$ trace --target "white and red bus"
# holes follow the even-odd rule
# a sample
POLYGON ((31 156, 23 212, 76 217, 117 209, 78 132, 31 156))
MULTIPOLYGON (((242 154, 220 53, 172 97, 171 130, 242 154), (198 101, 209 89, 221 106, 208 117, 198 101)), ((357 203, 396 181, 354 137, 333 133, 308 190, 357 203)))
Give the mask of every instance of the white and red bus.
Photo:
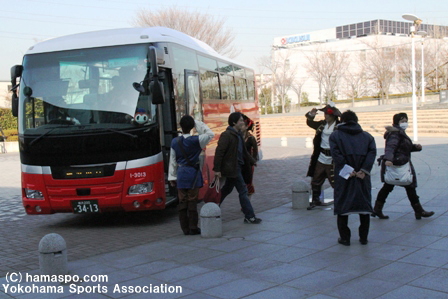
POLYGON ((167 183, 167 172, 171 140, 178 135, 180 117, 187 114, 205 122, 216 134, 214 140, 207 146, 202 156, 204 181, 208 183, 213 176, 213 157, 219 134, 226 129, 229 112, 242 111, 256 122, 256 138, 260 141, 259 113, 254 70, 220 55, 205 43, 177 31, 161 27, 107 30, 70 35, 38 43, 28 50, 23 59, 23 64, 11 68, 11 80, 13 86, 13 114, 18 117, 19 140, 22 176, 22 199, 27 214, 78 213, 164 209, 166 205, 176 201, 176 190, 167 183))

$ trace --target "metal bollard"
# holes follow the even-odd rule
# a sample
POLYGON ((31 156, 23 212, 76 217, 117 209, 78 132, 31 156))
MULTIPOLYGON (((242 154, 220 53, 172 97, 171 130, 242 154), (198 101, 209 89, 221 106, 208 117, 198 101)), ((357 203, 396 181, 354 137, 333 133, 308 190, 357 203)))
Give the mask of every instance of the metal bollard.
POLYGON ((39 245, 39 259, 40 271, 42 275, 64 275, 68 274, 67 257, 67 249, 65 240, 59 234, 51 233, 46 235, 40 240, 39 245))
POLYGON ((310 188, 308 183, 302 180, 300 180, 292 184, 292 208, 295 209, 304 209, 308 207, 309 205, 310 188))
POLYGON ((201 232, 201 237, 206 238, 217 238, 222 237, 222 225, 221 212, 220 208, 217 204, 209 202, 203 205, 200 212, 201 232))

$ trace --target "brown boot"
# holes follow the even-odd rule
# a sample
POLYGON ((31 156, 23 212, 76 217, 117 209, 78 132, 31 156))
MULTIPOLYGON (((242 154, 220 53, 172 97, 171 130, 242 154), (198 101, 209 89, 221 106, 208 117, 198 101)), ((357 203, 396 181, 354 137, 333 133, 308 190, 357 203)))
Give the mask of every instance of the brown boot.
POLYGON ((425 217, 425 218, 433 216, 435 213, 432 211, 429 212, 425 211, 419 202, 416 203, 412 205, 412 206, 415 212, 415 218, 417 219, 421 219, 421 217, 425 217))
POLYGON ((372 217, 378 216, 379 219, 389 219, 389 216, 383 214, 382 210, 384 205, 384 203, 377 200, 376 199, 374 209, 374 213, 372 213, 372 217))

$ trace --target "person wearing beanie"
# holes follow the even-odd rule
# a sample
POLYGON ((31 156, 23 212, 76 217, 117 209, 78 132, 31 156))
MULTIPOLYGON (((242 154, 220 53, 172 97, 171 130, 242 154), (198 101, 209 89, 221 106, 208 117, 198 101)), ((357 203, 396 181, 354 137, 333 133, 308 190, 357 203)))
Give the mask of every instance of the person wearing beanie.
POLYGON ((334 102, 330 102, 325 107, 318 110, 324 112, 324 120, 314 121, 318 109, 314 108, 306 114, 306 122, 308 126, 316 131, 313 141, 314 149, 311 158, 308 170, 307 175, 312 178, 311 184, 312 194, 312 201, 307 209, 310 210, 322 204, 319 198, 321 193, 321 188, 327 178, 332 187, 334 187, 333 161, 331 156, 329 138, 335 127, 339 122, 340 111, 335 106, 334 102))
POLYGON ((386 131, 384 135, 385 143, 385 151, 384 155, 380 157, 379 161, 381 162, 381 180, 384 184, 377 196, 374 208, 374 214, 371 216, 377 216, 381 219, 387 219, 390 217, 383 214, 383 207, 390 192, 394 189, 394 185, 389 184, 385 182, 384 178, 386 166, 398 165, 397 166, 403 165, 409 162, 413 176, 413 180, 410 185, 402 186, 405 188, 407 195, 412 207, 414 210, 416 219, 421 219, 421 217, 431 217, 435 213, 431 211, 429 212, 424 210, 420 203, 419 198, 416 192, 417 182, 417 178, 415 170, 411 161, 411 152, 421 151, 423 147, 419 144, 414 144, 405 131, 408 126, 408 117, 406 113, 398 113, 393 116, 393 126, 386 126, 386 131))

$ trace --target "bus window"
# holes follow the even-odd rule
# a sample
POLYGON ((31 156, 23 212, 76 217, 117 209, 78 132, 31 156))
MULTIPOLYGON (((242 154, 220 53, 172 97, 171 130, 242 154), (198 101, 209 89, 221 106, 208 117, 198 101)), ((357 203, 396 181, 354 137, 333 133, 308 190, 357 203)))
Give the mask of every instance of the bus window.
POLYGON ((25 106, 25 127, 26 129, 39 127, 40 126, 44 124, 44 104, 41 98, 30 97, 24 102, 25 106))
POLYGON ((185 107, 185 77, 184 70, 192 70, 199 71, 198 67, 197 56, 192 50, 189 50, 179 47, 173 45, 172 48, 173 55, 175 68, 173 71, 173 80, 174 88, 177 92, 176 103, 176 112, 178 116, 178 120, 180 120, 180 117, 186 114, 185 107))
POLYGON ((221 74, 220 75, 221 83, 222 99, 225 100, 235 100, 236 96, 235 95, 235 90, 234 77, 229 75, 221 74))
POLYGON ((246 83, 246 80, 241 78, 236 78, 236 86, 237 96, 237 100, 246 100, 248 99, 246 83))
POLYGON ((226 63, 219 61, 218 62, 219 72, 233 76, 233 68, 231 64, 226 63))
POLYGON ((242 78, 246 78, 245 71, 243 68, 235 66, 233 66, 235 76, 242 77, 242 78))
POLYGON ((247 80, 248 96, 249 101, 254 101, 255 99, 255 85, 254 81, 247 80))
POLYGON ((185 70, 186 86, 186 90, 185 92, 187 96, 187 100, 186 102, 188 115, 190 115, 196 120, 203 120, 202 116, 202 112, 200 99, 199 92, 199 80, 197 71, 185 70))
POLYGON ((245 71, 246 73, 248 92, 248 96, 250 101, 254 101, 255 99, 255 81, 254 72, 250 70, 246 69, 245 71))
POLYGON ((209 71, 201 70, 201 76, 200 76, 202 92, 203 101, 215 99, 220 99, 219 78, 217 73, 209 71))
POLYGON ((214 71, 218 70, 217 61, 209 58, 199 55, 198 56, 199 67, 202 68, 210 70, 214 70, 214 71))

